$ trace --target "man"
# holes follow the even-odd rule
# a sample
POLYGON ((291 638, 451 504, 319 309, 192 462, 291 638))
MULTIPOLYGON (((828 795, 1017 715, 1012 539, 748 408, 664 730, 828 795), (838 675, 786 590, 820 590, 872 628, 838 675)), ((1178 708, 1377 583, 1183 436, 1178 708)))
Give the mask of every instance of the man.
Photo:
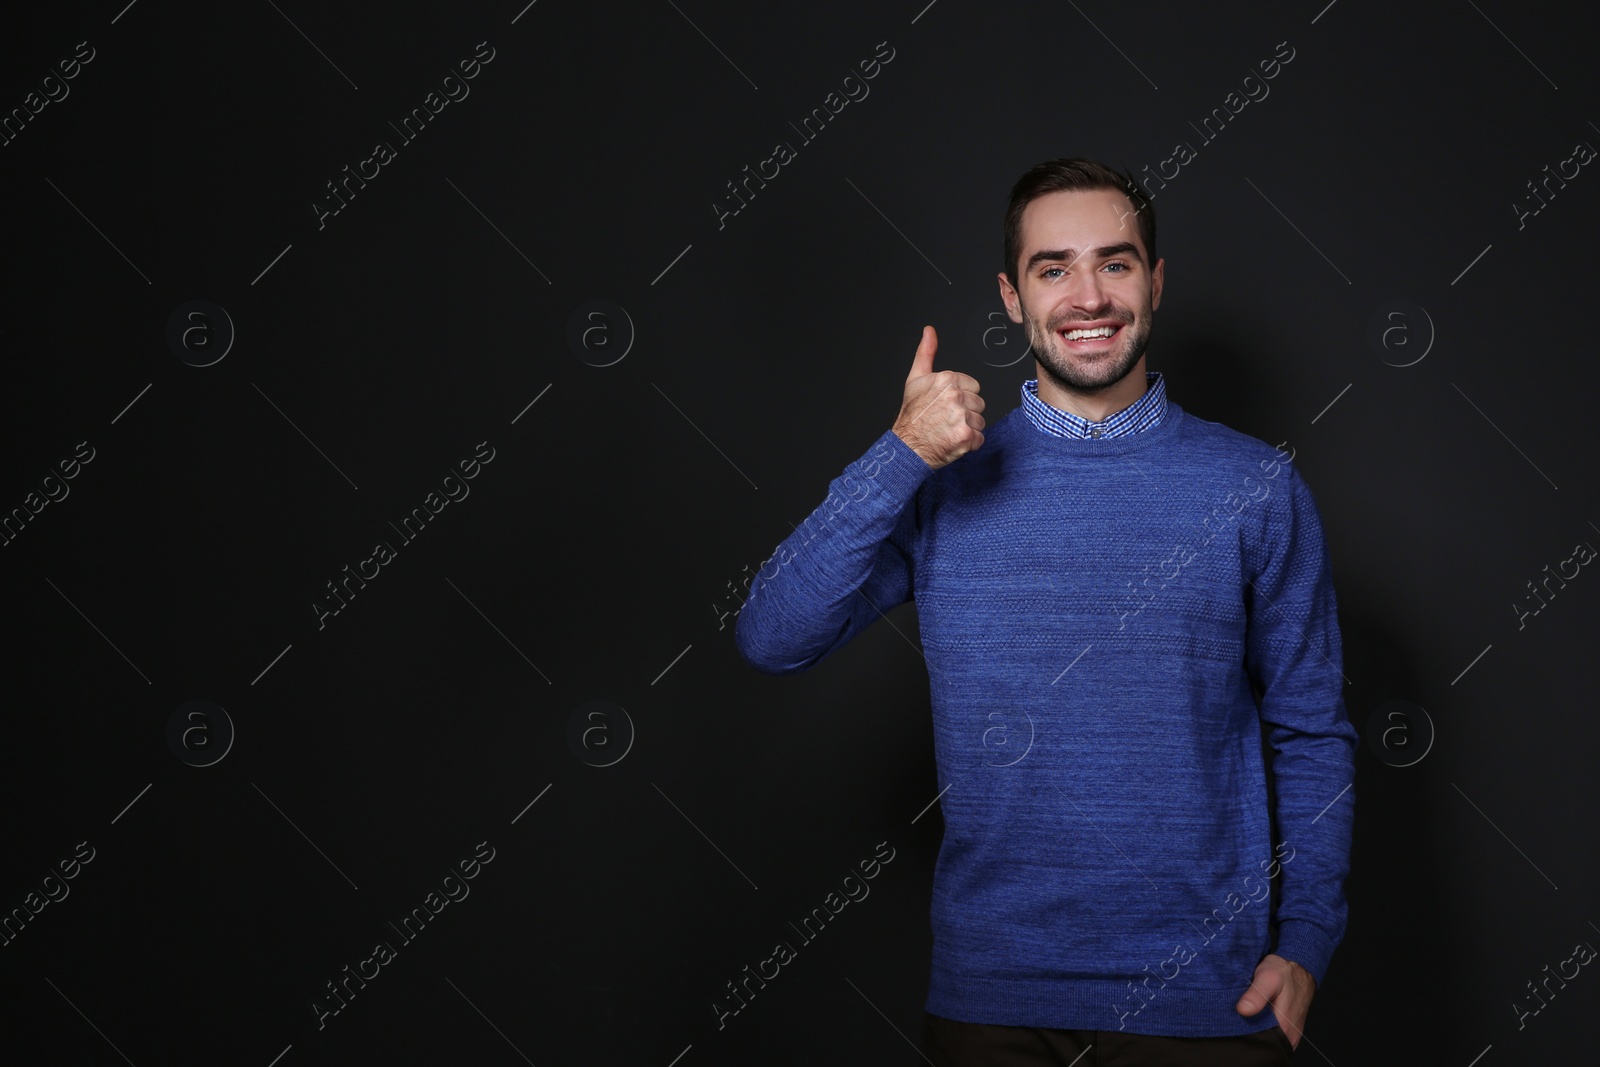
POLYGON ((1181 409, 1144 357, 1163 283, 1152 204, 1132 179, 1086 159, 1036 165, 1014 187, 1006 217, 1001 297, 1012 320, 1026 325, 1039 373, 1021 388, 1021 405, 987 431, 977 380, 932 366, 938 338, 925 327, 893 427, 831 484, 828 498, 763 566, 736 621, 736 643, 747 663, 775 675, 812 668, 888 610, 914 597, 929 675, 944 835, 933 878, 933 962, 922 1043, 933 1064, 1069 1064, 1094 1047, 1086 1064, 1263 1064, 1287 1062, 1346 921, 1355 734, 1342 703, 1342 650, 1328 553, 1311 491, 1281 450, 1181 409), (1273 797, 1266 782, 1261 724, 1272 752, 1273 797))

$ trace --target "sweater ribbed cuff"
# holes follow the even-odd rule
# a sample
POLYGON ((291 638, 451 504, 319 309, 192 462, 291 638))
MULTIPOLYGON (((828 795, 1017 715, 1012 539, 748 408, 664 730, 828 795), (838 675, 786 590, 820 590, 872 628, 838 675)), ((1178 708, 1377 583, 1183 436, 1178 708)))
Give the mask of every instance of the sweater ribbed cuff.
POLYGON ((1280 923, 1273 953, 1300 965, 1308 972, 1319 987, 1337 943, 1320 927, 1307 921, 1291 919, 1280 923))
POLYGON ((892 459, 905 460, 903 464, 895 465, 898 484, 907 486, 919 484, 935 469, 891 429, 883 432, 857 463, 868 463, 874 457, 882 458, 892 452, 892 459))

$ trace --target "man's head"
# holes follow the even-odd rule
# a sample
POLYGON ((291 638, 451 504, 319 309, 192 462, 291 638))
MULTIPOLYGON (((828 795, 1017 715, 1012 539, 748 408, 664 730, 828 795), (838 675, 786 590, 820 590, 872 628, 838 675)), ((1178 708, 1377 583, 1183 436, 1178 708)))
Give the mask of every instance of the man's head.
MULTIPOLYGON (((1004 223, 1006 269, 999 276, 1001 295, 1014 322, 1025 323, 1041 375, 1056 393, 1099 394, 1116 386, 1142 363, 1162 285, 1164 264, 1155 258, 1155 213, 1149 199, 1131 178, 1089 160, 1061 159, 1035 165, 1013 188, 1004 223), (1072 329, 1110 330, 1110 336, 1077 339, 1069 334, 1072 329)), ((1134 397, 1145 388, 1141 375, 1134 397)))

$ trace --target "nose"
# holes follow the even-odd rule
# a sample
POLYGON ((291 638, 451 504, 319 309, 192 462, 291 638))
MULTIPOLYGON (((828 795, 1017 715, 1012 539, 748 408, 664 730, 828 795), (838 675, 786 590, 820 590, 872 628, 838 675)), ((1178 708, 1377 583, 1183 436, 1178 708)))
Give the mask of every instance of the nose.
POLYGON ((1104 290, 1100 274, 1094 270, 1074 271, 1069 278, 1066 296, 1071 306, 1075 309, 1087 312, 1097 312, 1103 310, 1109 302, 1104 290))

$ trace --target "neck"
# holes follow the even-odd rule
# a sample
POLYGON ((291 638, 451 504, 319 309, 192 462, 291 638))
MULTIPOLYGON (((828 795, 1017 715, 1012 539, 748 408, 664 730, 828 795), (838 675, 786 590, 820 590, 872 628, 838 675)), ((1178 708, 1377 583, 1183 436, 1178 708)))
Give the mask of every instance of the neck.
POLYGON ((1054 407, 1093 422, 1099 422, 1132 405, 1149 389, 1146 374, 1146 358, 1142 356, 1123 378, 1109 386, 1093 392, 1082 392, 1065 387, 1048 375, 1036 359, 1037 393, 1039 399, 1054 407))

